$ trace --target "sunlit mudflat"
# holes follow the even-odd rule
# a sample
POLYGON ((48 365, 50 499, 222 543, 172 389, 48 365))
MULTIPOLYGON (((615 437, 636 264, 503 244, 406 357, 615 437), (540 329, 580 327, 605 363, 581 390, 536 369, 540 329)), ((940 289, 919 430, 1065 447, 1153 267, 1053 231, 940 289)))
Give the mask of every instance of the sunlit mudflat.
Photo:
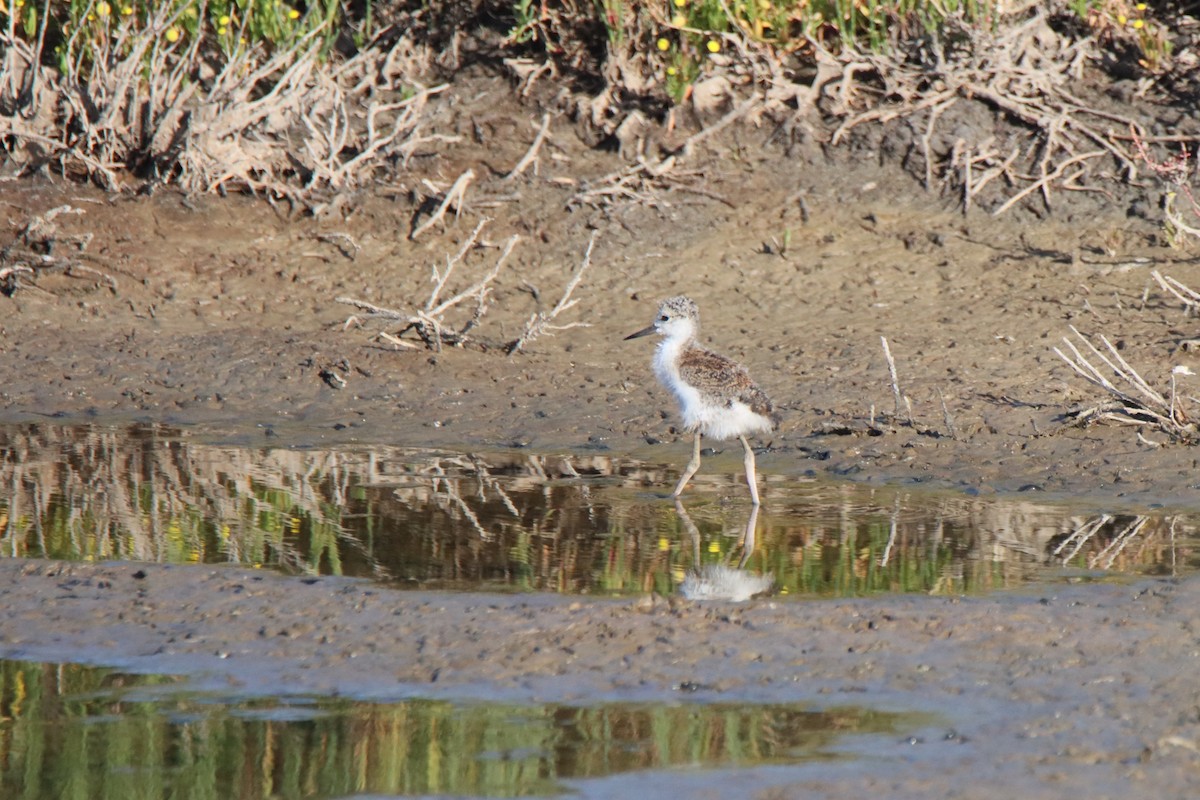
POLYGON ((177 678, 137 675, 78 666, 0 660, 0 796, 27 800, 165 798, 184 800, 342 797, 352 795, 528 796, 562 792, 565 781, 591 780, 636 771, 791 765, 848 758, 874 741, 898 747, 904 738, 932 725, 934 718, 844 707, 816 711, 797 704, 608 704, 592 706, 466 703, 426 700, 377 704, 342 698, 255 699, 195 693, 177 678))
POLYGON ((1018 586, 1028 582, 1121 574, 1182 574, 1196 568, 1197 520, 1185 515, 1083 512, 1034 500, 970 497, 955 493, 812 481, 768 472, 763 477, 764 505, 756 515, 748 504, 738 454, 711 456, 679 504, 666 497, 682 463, 658 464, 600 454, 436 451, 378 445, 323 449, 253 447, 206 443, 181 430, 158 426, 113 428, 40 425, 0 429, 0 551, 3 555, 78 560, 126 559, 159 562, 226 562, 298 573, 364 576, 398 587, 616 594, 689 592, 698 597, 757 594, 844 596, 882 592, 971 593, 1018 586), (749 581, 726 594, 715 583, 740 573, 749 581))

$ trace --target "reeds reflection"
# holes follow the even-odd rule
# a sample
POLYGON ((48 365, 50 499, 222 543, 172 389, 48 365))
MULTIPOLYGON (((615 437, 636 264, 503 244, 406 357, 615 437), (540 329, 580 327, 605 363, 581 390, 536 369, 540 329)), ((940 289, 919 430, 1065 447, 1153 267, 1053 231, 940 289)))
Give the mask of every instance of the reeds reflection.
POLYGON ((1196 519, 1182 516, 1083 515, 1048 504, 766 476, 764 510, 748 527, 749 505, 737 500, 739 462, 711 458, 714 470, 692 487, 683 516, 664 494, 675 478, 668 466, 592 454, 466 453, 373 446, 319 449, 259 448, 207 443, 161 425, 115 428, 38 425, 0 429, 0 552, 8 556, 191 562, 227 562, 299 573, 367 576, 399 586, 590 593, 676 592, 685 577, 717 564, 772 576, 778 594, 848 595, 875 592, 970 592, 1001 588, 1061 574, 1062 567, 1175 574, 1196 568, 1196 519))
POLYGON ((932 723, 928 717, 845 707, 815 711, 798 704, 608 704, 591 706, 461 703, 424 699, 388 704, 329 698, 253 699, 190 695, 174 678, 125 674, 81 666, 0 661, 0 797, 30 800, 128 800, 133 797, 190 800, 340 797, 369 793, 377 795, 524 796, 562 791, 562 780, 601 777, 634 770, 791 763, 835 757, 849 736, 880 735, 892 741, 932 723))

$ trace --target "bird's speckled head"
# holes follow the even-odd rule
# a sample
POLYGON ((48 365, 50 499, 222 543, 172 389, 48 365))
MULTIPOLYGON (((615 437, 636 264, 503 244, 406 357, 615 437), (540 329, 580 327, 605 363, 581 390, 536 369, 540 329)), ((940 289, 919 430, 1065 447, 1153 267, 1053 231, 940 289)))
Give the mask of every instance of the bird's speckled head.
POLYGON ((699 314, 697 304, 686 296, 677 296, 665 299, 660 306, 654 322, 646 328, 625 338, 631 339, 656 333, 672 339, 690 339, 696 336, 699 330, 699 314))

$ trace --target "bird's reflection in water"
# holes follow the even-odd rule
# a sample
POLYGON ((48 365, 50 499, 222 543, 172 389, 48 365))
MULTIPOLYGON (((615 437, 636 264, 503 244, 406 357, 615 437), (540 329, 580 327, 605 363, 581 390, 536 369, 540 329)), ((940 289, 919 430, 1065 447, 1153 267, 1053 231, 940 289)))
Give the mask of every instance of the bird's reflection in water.
POLYGON ((771 574, 761 574, 744 568, 755 547, 757 520, 760 507, 756 504, 750 507, 749 515, 741 542, 741 554, 736 567, 726 563, 700 565, 700 532, 677 497, 675 503, 676 510, 693 544, 693 569, 687 573, 679 588, 680 594, 688 600, 720 600, 741 602, 768 591, 773 587, 774 579, 771 574))

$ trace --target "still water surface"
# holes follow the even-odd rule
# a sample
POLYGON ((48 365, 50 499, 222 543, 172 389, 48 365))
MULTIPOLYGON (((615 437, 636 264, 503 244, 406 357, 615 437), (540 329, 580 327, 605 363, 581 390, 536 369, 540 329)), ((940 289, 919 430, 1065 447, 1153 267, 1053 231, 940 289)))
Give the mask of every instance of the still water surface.
MULTIPOLYGON (((664 464, 596 453, 460 452, 378 446, 278 447, 224 443, 164 426, 76 427, 41 425, 0 428, 0 557, 226 563, 298 574, 360 575, 394 587, 616 595, 655 592, 744 597, 766 590, 778 597, 847 596, 888 592, 977 593, 1043 582, 1142 574, 1181 575, 1198 566, 1196 517, 1163 512, 1135 513, 1057 505, 1030 498, 987 498, 766 474, 762 511, 749 507, 737 452, 712 455, 680 504, 665 497, 688 453, 664 450, 664 464)), ((851 768, 905 758, 906 742, 943 737, 929 717, 869 708, 682 702, 677 704, 519 705, 420 699, 385 704, 347 698, 253 698, 199 691, 174 676, 138 676, 80 665, 0 661, 0 797, 35 800, 332 798, 371 795, 507 796, 565 794, 623 796, 621 776, 632 775, 642 796, 684 796, 680 781, 721 796, 771 791, 763 769, 793 781, 796 769, 851 768), (668 787, 656 794, 644 780, 668 787)))
POLYGON ((813 710, 801 705, 697 704, 513 705, 422 700, 385 704, 326 698, 252 699, 192 693, 178 679, 128 674, 82 666, 0 661, 0 797, 25 800, 249 800, 346 797, 356 795, 531 796, 574 792, 569 781, 587 783, 628 772, 799 765, 842 760, 873 745, 902 751, 905 739, 923 732, 933 721, 929 715, 892 713, 851 707, 813 710))
POLYGON ((884 592, 971 593, 1016 587, 1029 582, 1123 574, 1181 574, 1197 568, 1198 520, 1191 515, 1106 513, 1017 498, 992 498, 764 475, 764 509, 755 515, 747 501, 738 452, 710 456, 680 504, 665 498, 687 453, 679 451, 679 463, 659 464, 595 453, 457 452, 378 446, 325 448, 259 447, 216 443, 161 425, 115 428, 38 425, 0 429, 0 555, 80 560, 126 559, 159 562, 228 562, 295 573, 369 577, 396 587, 605 594, 672 593, 721 567, 759 578, 779 596, 844 596, 884 592))

